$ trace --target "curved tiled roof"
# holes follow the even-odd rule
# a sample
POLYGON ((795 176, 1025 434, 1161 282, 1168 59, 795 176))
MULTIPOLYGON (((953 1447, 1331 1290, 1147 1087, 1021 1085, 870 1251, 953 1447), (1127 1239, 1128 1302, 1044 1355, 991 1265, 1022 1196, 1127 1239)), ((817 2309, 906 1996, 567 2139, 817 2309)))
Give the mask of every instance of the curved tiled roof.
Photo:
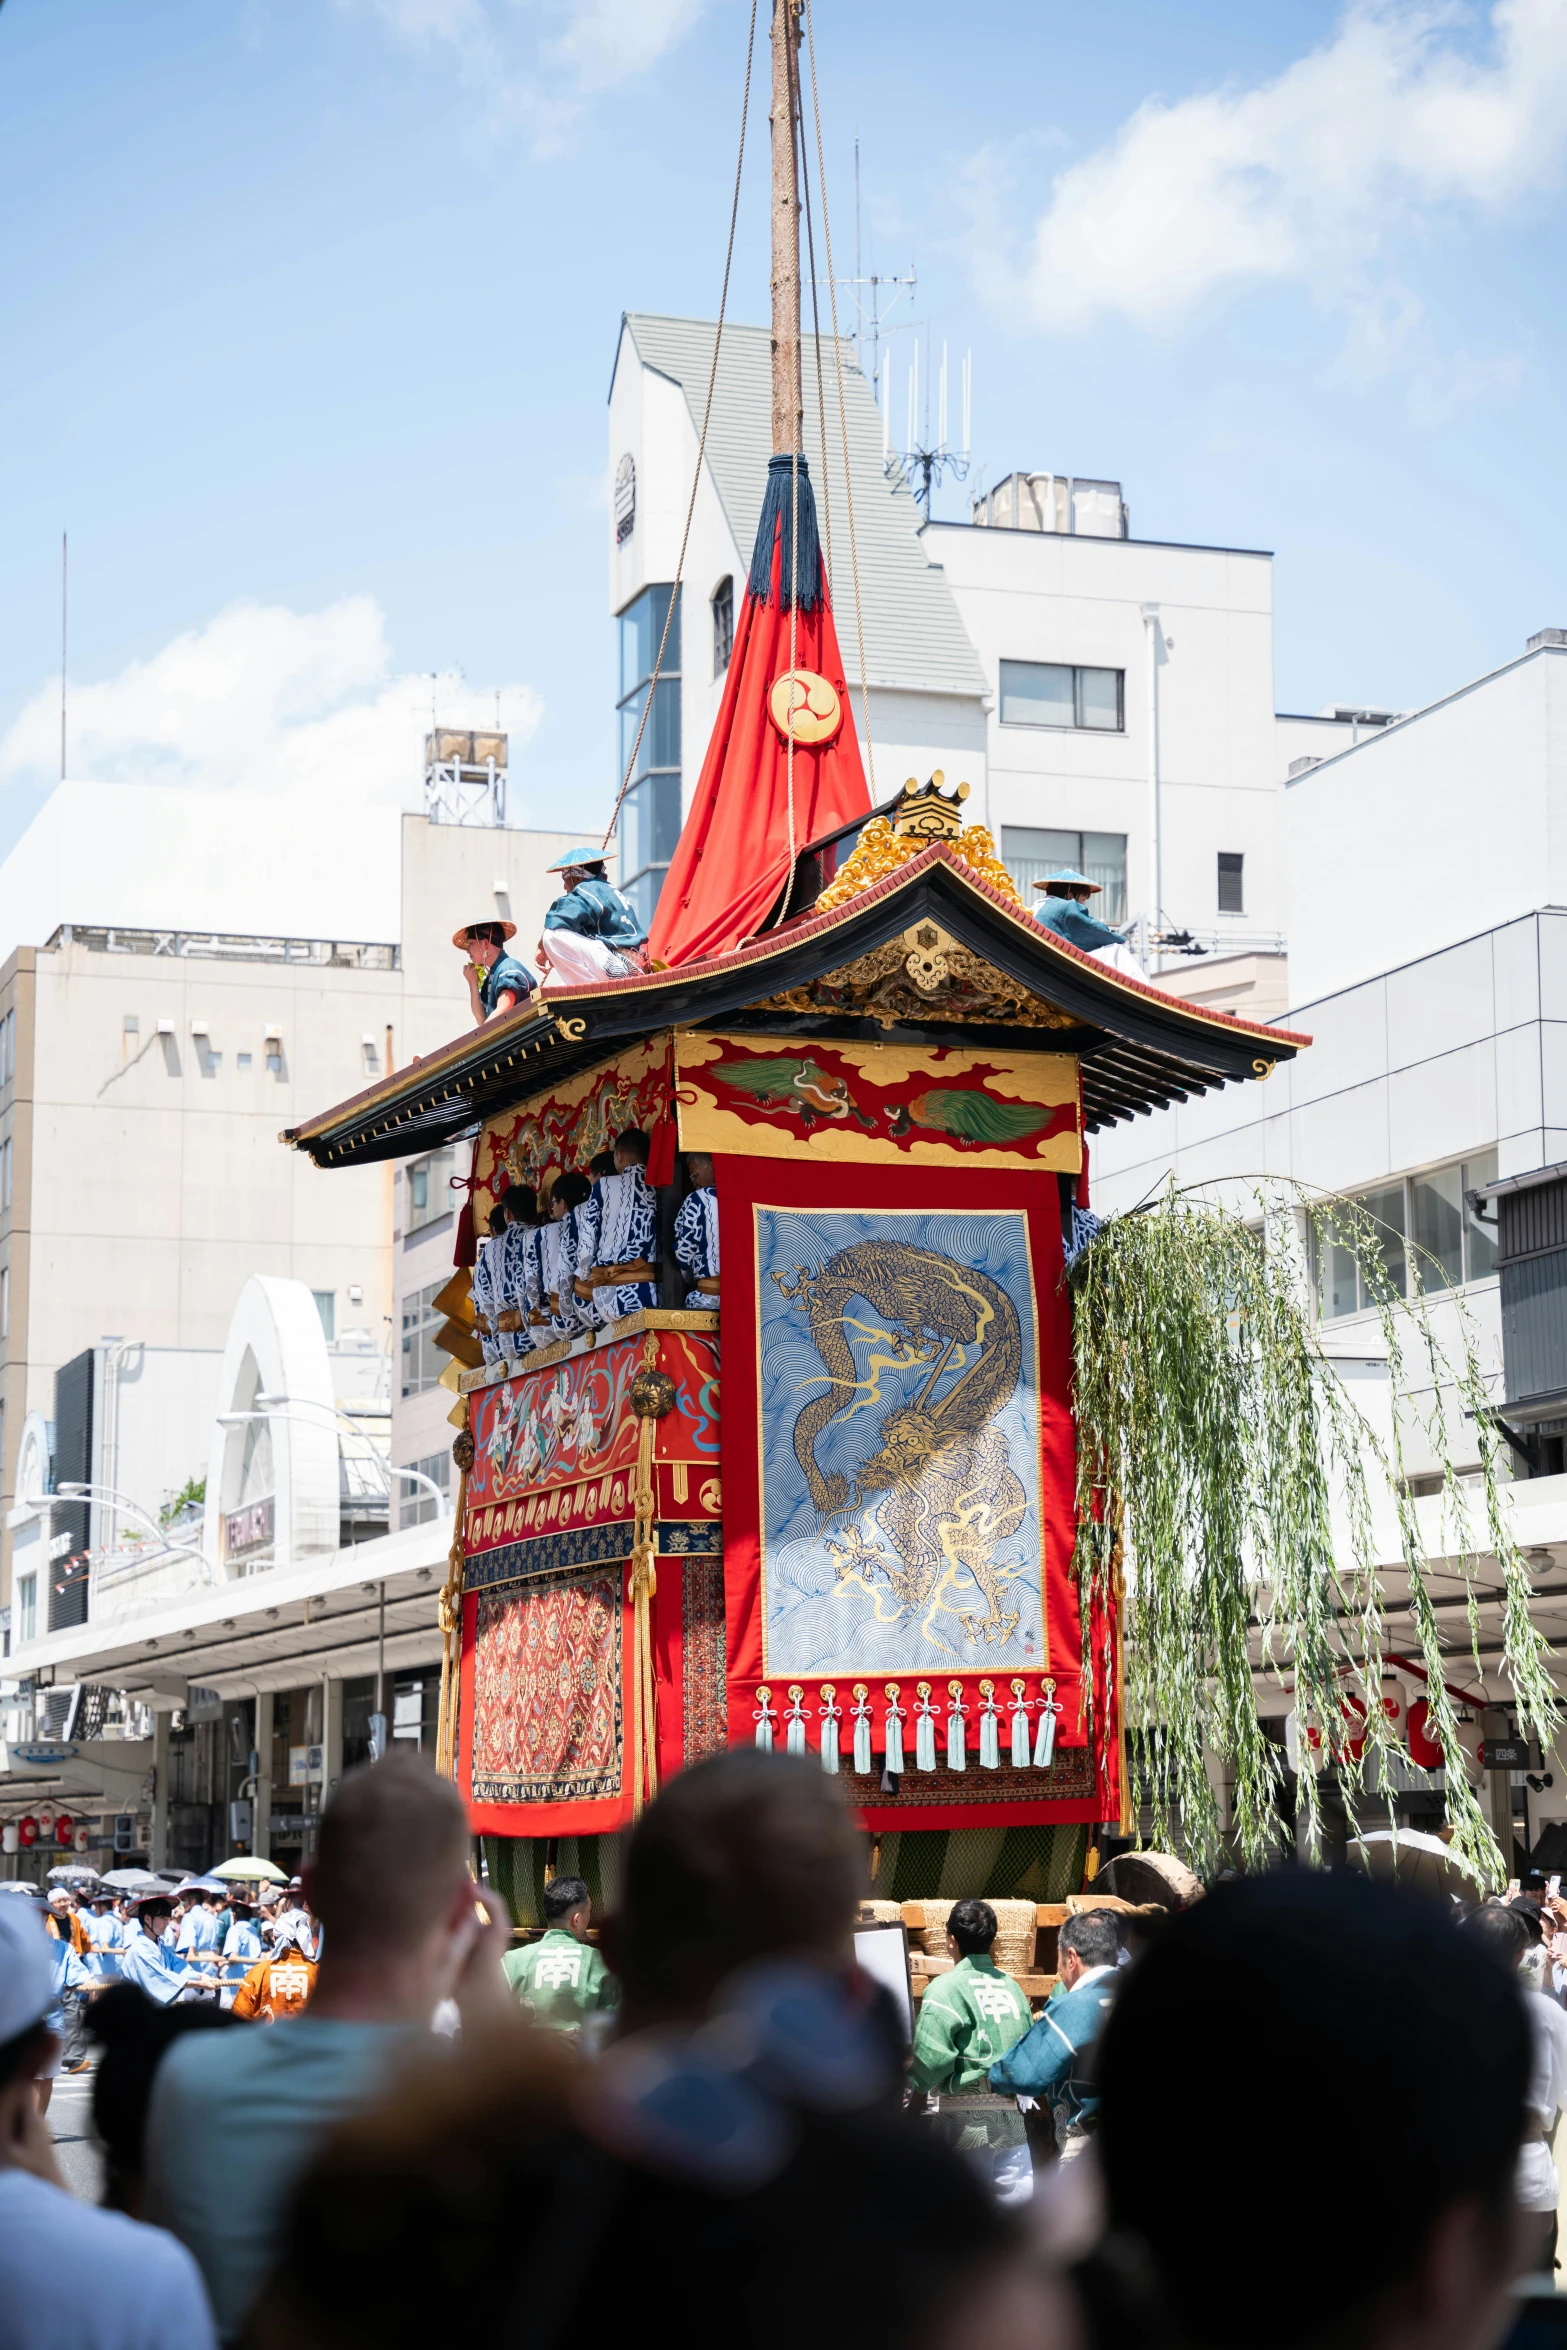
MULTIPOLYGON (((1124 975, 1059 939, 972 872, 946 844, 936 842, 895 872, 829 913, 807 915, 723 957, 587 987, 549 991, 353 1098, 285 1132, 282 1138, 326 1166, 407 1155, 453 1136, 492 1112, 592 1066, 636 1039, 674 1025, 733 1023, 777 996, 839 969, 927 918, 1066 1016, 1063 1028, 1041 1032, 943 1022, 936 1014, 919 1028, 931 1041, 1074 1051, 1081 1060, 1086 1118, 1090 1131, 1221 1083, 1260 1078, 1311 1041, 1308 1036, 1197 1007, 1124 975)), ((806 1015, 762 1014, 769 1032, 858 1033, 863 1024, 825 1011, 806 1015)))

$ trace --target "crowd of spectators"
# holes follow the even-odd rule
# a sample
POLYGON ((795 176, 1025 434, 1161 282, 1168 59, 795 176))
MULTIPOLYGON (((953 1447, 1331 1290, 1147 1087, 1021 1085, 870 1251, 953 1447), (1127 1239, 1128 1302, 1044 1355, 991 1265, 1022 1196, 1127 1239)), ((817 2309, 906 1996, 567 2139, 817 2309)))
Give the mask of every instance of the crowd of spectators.
POLYGON ((1553 2128, 1567 2093, 1567 2021, 1551 1981, 1553 1922, 1540 1905, 1486 1904, 1462 1922, 1416 1894, 1349 1875, 1291 1871, 1220 1886, 1127 1951, 1111 1910, 1088 1908, 1061 1926, 1057 1992, 1040 2012, 993 1956, 996 1916, 984 1900, 959 1900, 917 2020, 852 1960, 866 1852, 836 1782, 803 1760, 742 1749, 671 1781, 629 1837, 616 1904, 600 1922, 581 1878, 548 1885, 543 1936, 520 1942, 500 1898, 474 1879, 463 1803, 417 1756, 396 1751, 344 1780, 329 1802, 300 1895, 314 1955, 308 2001, 268 2025, 214 1999, 157 2002, 130 1979, 91 2001, 106 2206, 84 2206, 61 2183, 39 2091, 57 2064, 57 1958, 32 1904, 0 1903, 0 2306, 7 2343, 99 2350, 416 2350, 457 2321, 531 2350, 609 2327, 702 2326, 747 2350, 784 2350, 804 2333, 873 2350, 997 2343, 1035 2350, 1238 2350, 1262 2336, 1292 2350, 1491 2350, 1514 2322, 1516 2280, 1554 2261, 1553 2128))

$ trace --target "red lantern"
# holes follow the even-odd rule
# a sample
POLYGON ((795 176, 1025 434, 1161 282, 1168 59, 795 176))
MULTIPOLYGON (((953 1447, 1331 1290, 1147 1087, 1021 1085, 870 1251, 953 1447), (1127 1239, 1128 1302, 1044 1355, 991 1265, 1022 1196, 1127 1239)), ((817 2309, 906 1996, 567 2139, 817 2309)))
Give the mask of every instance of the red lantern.
POLYGON ((1441 1742, 1431 1735, 1429 1728, 1430 1708, 1428 1699, 1419 1698, 1409 1706, 1407 1726, 1407 1741, 1411 1762, 1420 1770, 1430 1771, 1443 1767, 1445 1758, 1441 1742))
POLYGON ((64 1849, 71 1849, 74 1836, 74 1821, 68 1813, 62 1812, 57 1815, 55 1826, 55 1839, 58 1846, 64 1849))
POLYGON ((25 1815, 18 1821, 19 1841, 24 1848, 32 1846, 37 1842, 38 1828, 37 1819, 31 1815, 25 1815))

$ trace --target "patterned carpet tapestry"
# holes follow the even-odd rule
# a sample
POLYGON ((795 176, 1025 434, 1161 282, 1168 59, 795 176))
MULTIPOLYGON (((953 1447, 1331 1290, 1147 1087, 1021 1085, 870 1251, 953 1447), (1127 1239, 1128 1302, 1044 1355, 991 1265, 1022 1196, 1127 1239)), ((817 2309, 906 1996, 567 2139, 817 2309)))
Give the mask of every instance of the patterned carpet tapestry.
POLYGON ((532 1833, 618 1827, 626 1798, 623 1658, 629 1635, 622 1562, 468 1595, 465 1601, 463 1696, 465 1788, 474 1826, 480 1833, 516 1833, 524 1804, 532 1833))

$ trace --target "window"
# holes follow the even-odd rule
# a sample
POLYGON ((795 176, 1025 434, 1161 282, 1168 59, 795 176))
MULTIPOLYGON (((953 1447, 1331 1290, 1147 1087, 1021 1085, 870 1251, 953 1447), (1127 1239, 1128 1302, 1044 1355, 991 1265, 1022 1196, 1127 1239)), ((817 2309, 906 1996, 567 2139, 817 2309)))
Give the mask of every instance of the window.
POLYGON ((0 1269, 0 1339, 9 1338, 9 1268, 0 1269))
POLYGON ((1002 827, 1001 854, 1027 907, 1037 903, 1034 883, 1063 868, 1076 868, 1100 885, 1101 895, 1092 901, 1091 912, 1114 928, 1126 920, 1126 835, 1068 830, 1002 827))
POLYGON ((1000 717, 1003 724, 1113 731, 1124 730, 1124 672, 1118 670, 1004 660, 1000 661, 1000 717))
POLYGON ((455 1153, 449 1146, 411 1163, 406 1171, 406 1213, 405 1232, 410 1235, 452 1214, 454 1201, 450 1180, 455 1168, 455 1153))
MULTIPOLYGON (((426 1489, 414 1485, 407 1479, 394 1479, 399 1491, 400 1525, 406 1527, 434 1520, 437 1514, 436 1500, 426 1489)), ((444 1496, 450 1493, 451 1454, 448 1448, 434 1455, 419 1458, 405 1465, 434 1481, 444 1496)))
POLYGON ((437 1385, 447 1360, 444 1351, 436 1344, 435 1335, 445 1319, 435 1303, 446 1282, 439 1280, 404 1297, 401 1316, 402 1346, 401 1396, 405 1399, 419 1395, 437 1385))
POLYGON ((1238 853, 1219 852, 1217 858, 1217 909, 1219 914, 1244 914, 1244 857, 1238 853))
POLYGON ((29 1643, 37 1637, 37 1578, 35 1573, 19 1578, 17 1586, 17 1635, 19 1643, 29 1643))
MULTIPOLYGON (((1354 1202, 1376 1221, 1379 1248, 1391 1287, 1400 1298, 1410 1295, 1414 1286, 1432 1295, 1488 1276, 1495 1268, 1496 1242, 1494 1227, 1482 1222, 1465 1203, 1465 1194, 1497 1179, 1495 1150, 1468 1160, 1418 1174, 1354 1196, 1354 1202)), ((1348 1249, 1333 1243, 1317 1251, 1316 1278, 1319 1312, 1325 1320, 1369 1309, 1375 1302, 1348 1249)))
POLYGON ((329 1344, 335 1340, 335 1290, 313 1290, 312 1296, 321 1321, 324 1336, 329 1344))
POLYGON ((619 617, 619 767, 624 776, 636 746, 636 765, 620 814, 618 832, 618 883, 642 922, 650 923, 681 826, 681 616, 678 594, 665 584, 647 588, 619 617), (656 697, 644 727, 643 716, 667 616, 670 622, 656 697))
POLYGON ((8 1137, 0 1148, 0 1207, 9 1210, 12 1200, 12 1139, 8 1137))
POLYGON ((713 619, 713 675, 715 680, 726 673, 732 655, 734 631, 734 585, 732 576, 726 576, 715 590, 711 599, 713 619))

